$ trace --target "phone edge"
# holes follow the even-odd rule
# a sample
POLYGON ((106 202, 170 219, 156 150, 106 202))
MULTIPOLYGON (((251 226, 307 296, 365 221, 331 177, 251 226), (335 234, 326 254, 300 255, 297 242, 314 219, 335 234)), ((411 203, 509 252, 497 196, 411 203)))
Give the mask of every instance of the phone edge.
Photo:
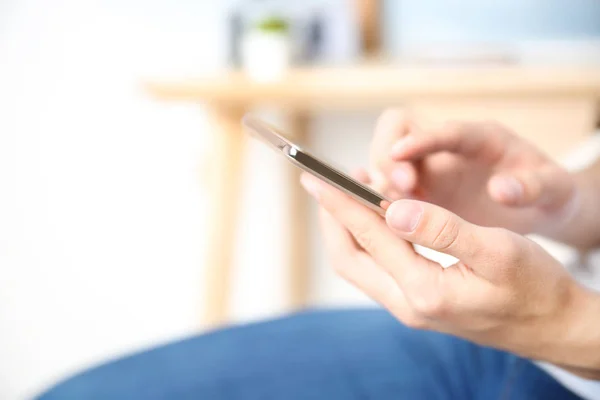
MULTIPOLYGON (((317 171, 308 167, 295 158, 296 153, 301 153, 317 160, 318 159, 297 146, 292 144, 288 144, 282 149, 282 153, 296 166, 304 171, 316 176, 346 194, 350 196, 361 204, 376 212, 381 216, 385 216, 386 210, 381 205, 377 205, 321 174, 317 171)), ((358 184, 375 195, 382 198, 382 201, 390 203, 392 202, 381 194, 376 192, 359 182, 355 181, 358 184)), ((327 166, 341 176, 348 179, 353 179, 343 172, 332 166, 327 166)))

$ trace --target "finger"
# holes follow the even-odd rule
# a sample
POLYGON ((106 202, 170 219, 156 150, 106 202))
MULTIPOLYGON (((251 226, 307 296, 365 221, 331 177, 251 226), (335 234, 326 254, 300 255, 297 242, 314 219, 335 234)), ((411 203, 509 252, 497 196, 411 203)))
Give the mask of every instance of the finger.
POLYGON ((348 257, 346 256, 354 257, 361 249, 347 229, 346 229, 328 214, 328 212, 321 207, 319 207, 319 219, 328 255, 331 260, 339 260, 341 256, 348 257))
POLYGON ((486 249, 490 246, 498 246, 497 237, 493 235, 489 229, 470 224, 456 215, 440 207, 424 202, 413 200, 400 200, 391 204, 386 213, 386 221, 389 227, 400 237, 415 244, 447 254, 454 256, 474 269, 480 265, 486 264, 486 249))
MULTIPOLYGON (((372 178, 367 171, 363 168, 357 168, 349 175, 353 178, 364 185, 372 186, 373 182, 372 178)), ((354 247, 359 250, 362 250, 354 238, 346 228, 343 228, 345 235, 349 237, 354 247)), ((324 210, 323 207, 319 207, 320 214, 327 214, 327 211, 324 210)))
POLYGON ((389 228, 381 217, 366 207, 360 204, 338 190, 305 173, 302 177, 302 184, 336 220, 348 230, 363 249, 403 287, 417 275, 430 274, 441 272, 441 267, 435 267, 425 259, 418 255, 410 244, 396 236, 389 228))
POLYGON ((380 173, 374 172, 370 174, 364 169, 359 169, 354 171, 350 176, 355 179, 359 182, 367 186, 386 197, 391 198, 400 198, 399 194, 395 191, 389 189, 389 186, 382 178, 380 173))
POLYGON ((326 248, 327 255, 337 274, 378 303, 387 308, 402 320, 412 317, 404 295, 394 279, 376 264, 373 259, 356 247, 351 234, 325 210, 321 208, 319 217, 326 248))
POLYGON ((400 109, 392 108, 384 111, 377 120, 370 149, 370 160, 372 169, 381 170, 385 170, 391 161, 389 155, 389 150, 391 146, 403 137, 408 134, 415 124, 411 117, 400 109))
POLYGON ((390 181, 394 188, 400 192, 405 194, 412 193, 416 189, 417 183, 417 172, 415 167, 413 163, 407 162, 397 162, 394 166, 390 174, 390 181))
POLYGON ((402 162, 398 163, 391 159, 389 152, 390 147, 399 140, 405 136, 411 131, 417 129, 413 118, 403 111, 399 109, 390 109, 383 112, 377 122, 371 147, 370 156, 372 168, 377 173, 379 178, 375 183, 380 191, 388 193, 393 192, 410 193, 414 190, 417 180, 416 170, 412 164, 407 162, 402 162))
POLYGON ((488 192, 492 199, 502 204, 519 207, 528 206, 537 206, 549 210, 556 210, 567 204, 573 196, 574 190, 574 184, 568 172, 556 166, 545 166, 541 168, 517 171, 507 173, 497 174, 491 177, 488 183, 488 192))
POLYGON ((359 168, 357 169, 351 173, 351 176, 359 182, 365 185, 370 185, 372 182, 371 176, 369 174, 364 168, 359 168))
POLYGON ((484 159, 488 161, 496 161, 502 154, 509 136, 503 129, 493 124, 485 123, 454 122, 446 124, 443 128, 421 133, 417 130, 406 136, 393 145, 391 152, 391 158, 396 161, 412 161, 421 159, 428 155, 440 152, 449 152, 459 154, 469 158, 484 159))
POLYGON ((359 182, 385 197, 390 198, 398 198, 397 193, 389 189, 389 185, 381 178, 381 174, 376 171, 370 172, 370 173, 363 169, 359 169, 350 175, 359 182))

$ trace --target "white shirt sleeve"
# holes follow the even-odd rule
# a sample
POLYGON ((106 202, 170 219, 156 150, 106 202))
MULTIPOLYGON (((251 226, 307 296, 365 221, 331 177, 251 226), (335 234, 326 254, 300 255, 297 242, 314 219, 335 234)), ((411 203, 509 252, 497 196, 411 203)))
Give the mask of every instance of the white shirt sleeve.
POLYGON ((540 368, 544 370, 566 388, 586 400, 600 400, 600 381, 585 379, 553 365, 545 363, 536 363, 540 368))

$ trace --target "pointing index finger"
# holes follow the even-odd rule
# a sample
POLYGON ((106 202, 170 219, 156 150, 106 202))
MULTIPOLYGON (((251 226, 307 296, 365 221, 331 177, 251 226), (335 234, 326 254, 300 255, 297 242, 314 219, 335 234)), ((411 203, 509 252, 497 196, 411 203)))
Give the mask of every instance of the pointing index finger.
POLYGON ((468 158, 480 158, 490 161, 495 161, 502 155, 508 135, 501 129, 494 124, 486 123, 453 122, 446 124, 443 128, 426 132, 415 131, 405 137, 392 146, 391 157, 396 161, 411 161, 421 159, 428 155, 441 152, 448 152, 462 155, 468 158))

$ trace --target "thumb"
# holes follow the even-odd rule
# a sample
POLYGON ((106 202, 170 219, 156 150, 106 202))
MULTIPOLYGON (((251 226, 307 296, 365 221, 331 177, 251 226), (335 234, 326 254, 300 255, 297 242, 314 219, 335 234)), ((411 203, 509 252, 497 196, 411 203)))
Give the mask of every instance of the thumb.
POLYGON ((487 247, 491 233, 488 229, 469 223, 456 215, 440 207, 421 201, 402 199, 391 204, 386 213, 386 223, 399 237, 415 244, 453 256, 468 264, 477 262, 482 255, 481 251, 487 247))
POLYGON ((530 206, 534 206, 541 207, 548 210, 554 210, 559 209, 568 202, 574 192, 574 184, 573 180, 568 172, 556 166, 547 166, 533 170, 527 170, 515 171, 511 173, 505 173, 492 176, 488 182, 488 192, 492 199, 502 204, 519 207, 530 206))

